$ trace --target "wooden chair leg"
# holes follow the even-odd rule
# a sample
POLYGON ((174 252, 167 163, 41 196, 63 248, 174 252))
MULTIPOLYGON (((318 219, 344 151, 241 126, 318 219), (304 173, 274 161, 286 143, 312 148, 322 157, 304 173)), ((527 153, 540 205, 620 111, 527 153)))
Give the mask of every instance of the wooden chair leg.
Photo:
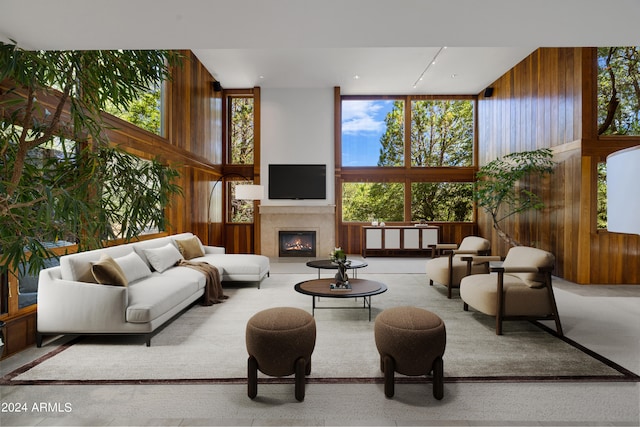
POLYGON ((429 282, 430 286, 433 286, 433 280, 430 279, 429 282))
POLYGON ((307 363, 305 359, 302 357, 296 360, 295 369, 295 397, 298 401, 303 402, 305 395, 305 374, 307 363))
POLYGON ((392 398, 394 395, 394 382, 395 362, 391 356, 385 355, 384 358, 384 386, 385 396, 388 398, 392 398))
POLYGON ((465 311, 469 311, 469 306, 465 301, 463 304, 463 310, 465 311))
POLYGON ((435 359, 433 366, 433 395, 435 399, 442 400, 444 393, 444 381, 443 360, 441 356, 435 359))
POLYGON ((561 336, 563 336, 563 332, 559 316, 556 302, 552 287, 551 277, 551 273, 549 272, 546 278, 546 285, 550 304, 552 309, 552 313, 555 321, 557 333, 561 336))
POLYGON ((257 373, 258 369, 257 360, 251 355, 248 359, 248 398, 254 399, 257 395, 257 373))
POLYGON ((307 376, 311 374, 311 358, 310 358, 306 365, 305 370, 305 375, 307 376))

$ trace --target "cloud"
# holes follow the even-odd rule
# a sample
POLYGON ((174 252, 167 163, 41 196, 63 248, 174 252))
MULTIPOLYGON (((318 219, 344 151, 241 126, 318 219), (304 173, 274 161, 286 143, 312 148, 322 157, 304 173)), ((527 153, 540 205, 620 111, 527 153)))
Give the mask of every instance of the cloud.
POLYGON ((355 100, 353 101, 342 101, 342 133, 351 135, 363 133, 374 133, 379 134, 383 132, 386 126, 385 121, 377 117, 379 111, 385 107, 381 101, 366 101, 355 100))

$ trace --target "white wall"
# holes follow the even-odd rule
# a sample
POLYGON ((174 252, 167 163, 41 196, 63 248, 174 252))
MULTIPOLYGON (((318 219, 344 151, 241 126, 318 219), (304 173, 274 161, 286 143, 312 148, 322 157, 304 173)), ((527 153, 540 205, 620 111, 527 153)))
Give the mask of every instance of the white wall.
POLYGON ((323 89, 263 89, 261 91, 261 184, 265 186, 265 199, 261 200, 261 205, 287 205, 298 206, 335 205, 334 170, 334 134, 333 109, 334 101, 333 88, 323 89), (295 164, 327 164, 327 200, 268 200, 268 164, 295 164))

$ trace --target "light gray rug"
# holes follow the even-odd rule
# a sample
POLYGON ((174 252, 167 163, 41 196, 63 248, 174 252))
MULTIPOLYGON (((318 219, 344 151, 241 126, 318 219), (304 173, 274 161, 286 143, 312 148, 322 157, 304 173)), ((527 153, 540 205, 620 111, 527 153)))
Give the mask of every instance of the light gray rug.
MULTIPOLYGON (((141 337, 87 337, 14 377, 10 381, 38 382, 49 381, 116 381, 240 379, 246 377, 247 356, 245 341, 245 329, 248 319, 257 312, 270 307, 291 306, 311 311, 311 297, 297 293, 293 288, 297 282, 317 278, 317 271, 308 269, 302 274, 273 274, 263 281, 260 289, 250 284, 226 286, 227 302, 208 307, 193 306, 151 339, 151 347, 146 347, 141 337)), ((373 318, 385 308, 404 305, 414 305, 435 312, 446 322, 447 343, 444 359, 445 377, 450 379, 487 380, 507 381, 511 379, 551 380, 583 378, 600 379, 625 378, 622 373, 529 322, 511 321, 505 323, 504 336, 496 336, 493 318, 478 313, 464 312, 460 298, 447 299, 443 286, 429 287, 425 274, 370 274, 362 270, 358 276, 387 283, 388 291, 372 298, 373 318)), ((369 379, 382 377, 373 333, 374 321, 368 322, 368 310, 316 309, 317 340, 312 359, 311 379, 369 379)), ((362 306, 362 300, 322 298, 320 305, 362 306)), ((56 344, 49 344, 55 350, 56 344)))

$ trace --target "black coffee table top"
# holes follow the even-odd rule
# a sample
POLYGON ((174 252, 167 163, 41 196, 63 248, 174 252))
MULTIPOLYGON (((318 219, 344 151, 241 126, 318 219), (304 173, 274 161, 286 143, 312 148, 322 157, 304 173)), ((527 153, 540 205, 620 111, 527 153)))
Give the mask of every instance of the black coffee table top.
POLYGON ((345 298, 368 297, 386 292, 388 287, 380 282, 363 279, 350 279, 349 282, 352 286, 352 290, 331 290, 330 285, 336 281, 333 279, 315 279, 298 283, 293 288, 300 293, 317 297, 345 298))
MULTIPOLYGON (((305 264, 309 267, 321 269, 338 269, 338 265, 334 263, 329 259, 322 260, 317 260, 309 261, 305 264)), ((368 266, 367 262, 356 260, 351 260, 351 264, 346 268, 351 269, 355 269, 362 268, 368 266)))

